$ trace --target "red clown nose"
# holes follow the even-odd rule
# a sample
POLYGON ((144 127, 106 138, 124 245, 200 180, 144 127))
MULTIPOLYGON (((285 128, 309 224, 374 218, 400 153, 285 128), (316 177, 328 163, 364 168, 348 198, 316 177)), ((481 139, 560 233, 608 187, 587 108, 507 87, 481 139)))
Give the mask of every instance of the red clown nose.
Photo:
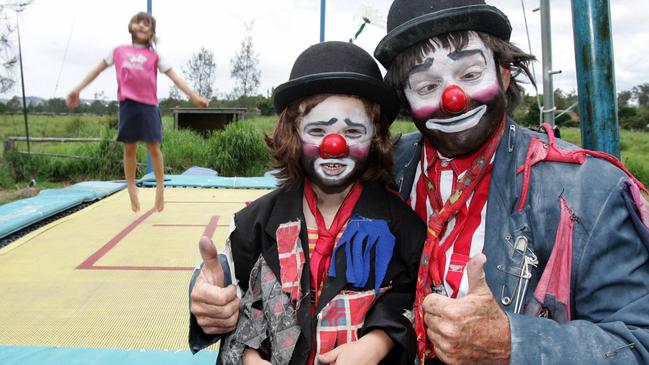
POLYGON ((323 138, 320 148, 319 154, 323 158, 331 158, 346 157, 348 153, 348 147, 345 140, 341 135, 337 134, 329 134, 323 138))
POLYGON ((463 90, 459 86, 455 85, 449 85, 444 91, 442 95, 442 107, 446 112, 457 114, 466 111, 468 104, 468 99, 463 90))

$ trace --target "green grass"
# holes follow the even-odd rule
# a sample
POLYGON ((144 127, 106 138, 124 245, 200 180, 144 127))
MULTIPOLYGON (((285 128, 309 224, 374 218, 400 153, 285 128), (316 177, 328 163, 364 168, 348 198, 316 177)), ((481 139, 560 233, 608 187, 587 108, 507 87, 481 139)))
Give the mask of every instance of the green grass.
POLYGON ((412 121, 405 119, 399 118, 393 122, 393 123, 390 127, 390 132, 391 136, 397 136, 401 134, 406 134, 412 132, 417 131, 417 129, 412 121))
MULTIPOLYGON (((649 186, 649 133, 643 132, 634 132, 626 130, 621 130, 620 137, 621 160, 634 175, 647 186, 649 186)), ((413 123, 404 119, 398 119, 393 124, 390 129, 392 136, 403 134, 417 130, 413 123)), ((576 145, 581 146, 581 133, 579 128, 561 128, 561 138, 576 145)))
MULTIPOLYGON (((641 132, 634 132, 626 130, 620 130, 620 150, 621 160, 628 169, 641 181, 647 186, 649 186, 649 155, 649 133, 641 132)), ((563 139, 577 145, 581 146, 581 133, 579 128, 563 128, 561 131, 562 140, 563 139)))
MULTIPOLYGON (((31 176, 36 177, 40 186, 59 186, 87 179, 123 179, 122 164, 122 145, 114 142, 117 121, 115 116, 71 115, 54 116, 48 115, 29 115, 30 137, 72 137, 105 138, 104 142, 80 143, 30 143, 31 152, 82 157, 76 158, 33 156, 30 161, 23 156, 4 156, 4 151, 0 149, 0 191, 17 191, 25 188, 31 176)), ((173 129, 173 116, 168 115, 163 117, 164 134, 162 148, 165 159, 166 172, 176 174, 196 165, 216 169, 223 176, 229 175, 248 176, 262 174, 267 168, 270 157, 261 138, 264 133, 270 134, 277 123, 277 116, 252 117, 230 125, 226 131, 216 132, 207 140, 190 131, 173 129)), ((649 133, 621 130, 621 159, 642 182, 649 186, 649 133)), ((25 136, 23 115, 0 115, 0 137, 3 141, 9 136, 25 136)), ((398 119, 390 126, 392 136, 416 131, 414 124, 407 119, 398 119)), ((580 146, 580 132, 578 128, 561 128, 562 138, 580 146)), ((145 174, 146 152, 144 145, 139 145, 138 150, 138 176, 145 174)), ((16 142, 15 147, 18 151, 27 151, 26 142, 16 142)))
MULTIPOLYGON (((77 115, 72 114, 68 115, 28 115, 28 127, 30 137, 75 137, 92 138, 99 137, 102 130, 106 125, 117 125, 117 120, 115 116, 107 116, 77 115)), ((23 115, 14 115, 0 114, 0 138, 3 142, 8 136, 26 136, 25 124, 23 115)))

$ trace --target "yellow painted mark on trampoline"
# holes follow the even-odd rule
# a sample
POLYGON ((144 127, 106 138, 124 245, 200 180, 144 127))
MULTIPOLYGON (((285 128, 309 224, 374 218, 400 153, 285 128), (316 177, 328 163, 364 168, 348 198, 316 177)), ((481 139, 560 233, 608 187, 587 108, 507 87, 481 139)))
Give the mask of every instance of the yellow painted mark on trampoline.
MULTIPOLYGON (((228 226, 233 213, 244 207, 245 203, 265 194, 268 190, 214 189, 169 189, 165 189, 166 205, 162 213, 147 211, 139 214, 131 213, 126 191, 122 191, 82 210, 39 229, 0 250, 0 345, 174 350, 187 348, 188 311, 188 284, 192 269, 199 261, 198 240, 202 234, 209 234, 221 249, 228 233, 228 226)), ((139 189, 142 207, 153 207, 154 189, 139 189)))

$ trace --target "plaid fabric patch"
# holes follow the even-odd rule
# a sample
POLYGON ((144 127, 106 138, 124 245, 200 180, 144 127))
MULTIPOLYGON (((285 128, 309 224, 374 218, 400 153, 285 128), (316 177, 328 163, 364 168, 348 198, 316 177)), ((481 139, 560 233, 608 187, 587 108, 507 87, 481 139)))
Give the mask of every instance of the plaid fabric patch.
POLYGON ((301 225, 299 221, 281 224, 277 229, 276 234, 280 267, 280 280, 282 284, 282 290, 290 296, 291 300, 294 305, 298 304, 302 294, 300 290, 300 280, 302 273, 303 266, 305 262, 305 257, 299 236, 301 225))
POLYGON ((290 302, 289 296, 283 291, 281 285, 264 259, 261 255, 251 272, 248 290, 242 298, 240 304, 240 312, 236 330, 222 341, 220 358, 223 364, 241 364, 243 353, 246 347, 258 349, 266 339, 270 339, 271 351, 271 363, 276 364, 288 364, 291 358, 301 330, 297 321, 296 312, 290 302))
MULTIPOLYGON (((358 340, 358 330, 363 326, 367 312, 371 307, 377 297, 375 290, 368 290, 366 291, 342 291, 327 304, 318 315, 316 333, 316 355, 326 353, 343 344, 358 340)), ((381 289, 379 295, 385 291, 385 289, 381 289)))

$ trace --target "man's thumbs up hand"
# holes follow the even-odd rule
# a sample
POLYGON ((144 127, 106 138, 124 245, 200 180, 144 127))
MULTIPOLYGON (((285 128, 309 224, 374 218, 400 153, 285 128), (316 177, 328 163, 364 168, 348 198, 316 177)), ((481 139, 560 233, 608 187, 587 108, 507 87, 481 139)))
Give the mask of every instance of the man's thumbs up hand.
POLYGON ((199 248, 203 261, 203 266, 192 290, 191 295, 191 312, 195 315, 197 322, 206 334, 214 335, 219 334, 223 334, 232 331, 235 327, 238 319, 239 311, 239 299, 237 295, 236 287, 233 284, 223 289, 224 281, 224 273, 218 257, 218 253, 212 241, 207 237, 203 236, 199 241, 199 248))
POLYGON ((486 260, 485 255, 481 253, 471 258, 467 264, 466 271, 469 287, 468 294, 459 299, 453 299, 435 294, 428 295, 424 300, 425 320, 428 337, 435 348, 436 355, 444 362, 449 364, 496 363, 509 363, 510 351, 511 346, 509 322, 508 318, 496 302, 486 282, 484 267, 486 260))
POLYGON ((484 266, 486 262, 486 257, 484 254, 480 253, 469 260, 466 267, 466 273, 468 281, 468 295, 474 295, 491 296, 491 292, 486 282, 486 278, 484 270, 484 266))

